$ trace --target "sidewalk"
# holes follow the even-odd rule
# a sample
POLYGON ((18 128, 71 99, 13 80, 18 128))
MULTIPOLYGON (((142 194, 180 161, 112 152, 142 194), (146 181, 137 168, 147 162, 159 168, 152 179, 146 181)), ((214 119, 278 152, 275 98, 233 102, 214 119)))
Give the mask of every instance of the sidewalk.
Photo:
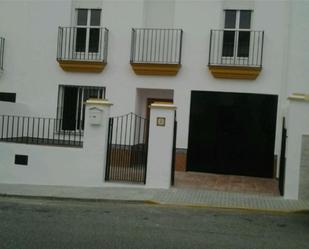
POLYGON ((229 208, 267 211, 290 212, 309 211, 309 201, 286 200, 281 197, 274 197, 258 195, 254 195, 239 193, 233 193, 218 191, 211 191, 202 189, 182 188, 172 188, 168 190, 156 189, 109 187, 78 187, 56 186, 30 185, 0 184, 0 196, 12 196, 35 197, 48 198, 71 199, 96 200, 96 201, 103 200, 127 201, 159 204, 166 205, 174 205, 196 207, 206 207, 229 208))

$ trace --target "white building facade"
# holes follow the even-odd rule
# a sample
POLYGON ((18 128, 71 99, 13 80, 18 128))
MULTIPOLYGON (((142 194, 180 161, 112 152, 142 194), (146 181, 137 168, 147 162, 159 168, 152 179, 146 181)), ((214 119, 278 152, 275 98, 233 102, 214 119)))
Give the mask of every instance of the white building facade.
MULTIPOLYGON (((3 52, 0 56, 0 95, 2 99, 0 106, 0 115, 19 115, 60 118, 62 129, 83 132, 85 125, 85 101, 89 98, 107 99, 113 103, 110 116, 117 116, 132 112, 149 120, 150 111, 148 107, 152 102, 169 102, 177 106, 177 116, 176 163, 180 169, 223 174, 236 174, 271 178, 280 177, 280 160, 283 117, 287 120, 288 135, 294 128, 293 119, 289 107, 292 101, 287 98, 294 93, 309 93, 308 78, 308 53, 306 49, 309 39, 307 30, 309 3, 299 1, 238 1, 234 0, 210 1, 177 1, 126 0, 67 1, 0 1, 0 38, 0 48, 3 52)), ((299 177, 302 168, 309 167, 304 161, 300 167, 302 156, 294 162, 288 138, 287 145, 287 159, 283 191, 285 197, 297 199, 301 190, 299 186, 307 186, 304 179, 299 177)), ((296 139, 299 148, 296 154, 301 152, 301 138, 296 139)), ((308 131, 298 128, 297 134, 305 135, 308 131)))

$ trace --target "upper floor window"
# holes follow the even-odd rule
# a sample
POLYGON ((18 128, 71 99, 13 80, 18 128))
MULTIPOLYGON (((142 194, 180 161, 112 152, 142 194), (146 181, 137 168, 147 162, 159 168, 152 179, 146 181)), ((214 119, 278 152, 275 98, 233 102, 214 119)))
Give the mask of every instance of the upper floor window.
POLYGON ((222 56, 225 57, 249 57, 250 41, 251 17, 252 11, 250 10, 225 10, 224 33, 223 37, 223 41, 222 56))
POLYGON ((100 36, 101 14, 101 9, 76 9, 76 52, 89 53, 98 53, 100 50, 100 36))

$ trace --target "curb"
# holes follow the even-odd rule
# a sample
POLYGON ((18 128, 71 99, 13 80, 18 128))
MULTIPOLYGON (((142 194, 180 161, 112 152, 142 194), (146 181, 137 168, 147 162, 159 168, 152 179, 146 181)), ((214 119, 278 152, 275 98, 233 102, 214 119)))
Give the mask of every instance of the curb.
POLYGON ((309 214, 309 209, 269 209, 265 208, 243 207, 239 207, 235 206, 229 207, 225 206, 204 204, 180 203, 168 203, 162 202, 155 200, 135 200, 115 199, 93 198, 68 197, 54 196, 30 195, 0 193, 0 197, 6 198, 10 198, 33 199, 40 200, 63 201, 68 201, 91 202, 97 202, 95 203, 106 202, 122 203, 131 204, 136 204, 157 205, 162 207, 171 208, 175 207, 178 208, 186 208, 213 209, 234 210, 238 210, 248 212, 264 212, 283 215, 290 214, 309 214))
POLYGON ((133 204, 155 204, 151 202, 153 201, 135 200, 113 199, 95 198, 89 198, 71 197, 51 196, 31 195, 10 194, 6 194, 0 193, 0 197, 7 198, 12 198, 29 199, 42 200, 61 201, 70 201, 89 202, 98 202, 96 203, 103 202, 115 202, 133 204))
POLYGON ((309 214, 309 209, 277 209, 261 208, 247 207, 243 207, 231 206, 231 207, 216 205, 202 204, 188 204, 184 203, 182 204, 178 204, 162 203, 158 202, 157 204, 168 207, 181 207, 203 209, 201 208, 216 209, 220 209, 233 211, 231 210, 237 210, 247 212, 258 212, 265 213, 265 212, 269 213, 285 215, 290 214, 309 214))

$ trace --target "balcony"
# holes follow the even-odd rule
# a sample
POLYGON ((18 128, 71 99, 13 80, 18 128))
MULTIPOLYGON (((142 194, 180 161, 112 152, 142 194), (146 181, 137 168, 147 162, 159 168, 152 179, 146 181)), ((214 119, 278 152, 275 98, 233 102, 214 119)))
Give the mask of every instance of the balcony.
POLYGON ((90 28, 78 27, 59 27, 58 32, 57 56, 57 60, 60 66, 64 71, 77 72, 102 72, 107 62, 108 34, 108 29, 101 27, 90 28))
POLYGON ((137 29, 132 29, 131 46, 131 54, 130 63, 134 72, 138 75, 154 75, 175 76, 178 72, 181 66, 181 61, 182 39, 183 31, 180 29, 137 29))
POLYGON ((0 74, 3 70, 3 63, 4 53, 4 49, 5 39, 1 37, 0 38, 0 74))
POLYGON ((261 71, 262 67, 263 49, 264 31, 238 30, 228 30, 211 30, 210 36, 209 53, 209 62, 208 66, 213 76, 217 78, 240 79, 256 79, 261 71))

